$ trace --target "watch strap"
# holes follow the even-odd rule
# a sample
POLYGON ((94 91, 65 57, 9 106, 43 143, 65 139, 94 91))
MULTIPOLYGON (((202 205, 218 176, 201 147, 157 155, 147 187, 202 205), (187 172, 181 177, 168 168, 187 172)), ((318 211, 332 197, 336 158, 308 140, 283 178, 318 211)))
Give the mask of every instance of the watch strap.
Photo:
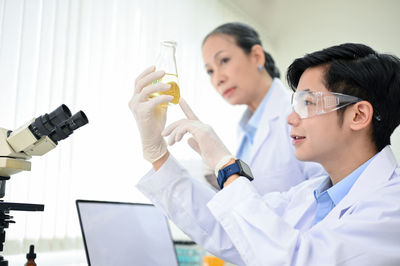
POLYGON ((221 169, 228 163, 232 160, 236 160, 236 158, 232 155, 228 155, 223 157, 222 157, 218 163, 216 164, 215 169, 215 176, 218 177, 218 173, 220 169, 221 169))
POLYGON ((235 174, 239 174, 241 170, 237 162, 234 162, 236 163, 227 166, 220 170, 219 171, 217 177, 217 181, 220 188, 222 189, 224 184, 229 177, 235 174))

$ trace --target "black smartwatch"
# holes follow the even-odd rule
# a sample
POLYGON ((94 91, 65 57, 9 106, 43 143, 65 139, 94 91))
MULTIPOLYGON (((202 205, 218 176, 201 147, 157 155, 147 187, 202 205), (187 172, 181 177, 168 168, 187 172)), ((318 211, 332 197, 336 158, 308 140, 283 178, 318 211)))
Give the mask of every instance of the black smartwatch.
POLYGON ((251 171, 248 165, 238 158, 236 161, 235 159, 235 163, 229 165, 219 170, 217 179, 219 187, 222 189, 225 182, 229 177, 235 174, 238 174, 247 178, 251 181, 254 179, 251 171))

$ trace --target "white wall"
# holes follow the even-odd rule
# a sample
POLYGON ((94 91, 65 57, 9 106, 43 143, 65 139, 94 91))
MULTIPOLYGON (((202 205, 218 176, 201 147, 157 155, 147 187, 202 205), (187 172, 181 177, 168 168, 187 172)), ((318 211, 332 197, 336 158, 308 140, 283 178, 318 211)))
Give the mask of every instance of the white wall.
MULTIPOLYGON (((201 56, 201 43, 204 36, 216 26, 226 21, 239 20, 252 23, 250 18, 213 0, 196 1, 176 0, 165 1, 161 0, 0 0, 0 126, 12 130, 20 126, 32 118, 51 111, 62 103, 68 104, 73 113, 83 109, 89 119, 89 125, 77 130, 70 138, 59 143, 58 147, 44 156, 32 159, 32 171, 15 175, 8 181, 5 200, 15 202, 45 203, 45 211, 41 213, 13 212, 16 222, 8 228, 5 253, 26 252, 29 243, 36 243, 40 251, 62 249, 81 246, 80 233, 74 202, 76 198, 139 202, 147 201, 134 187, 135 183, 151 166, 142 159, 140 140, 134 120, 127 105, 133 91, 135 77, 146 67, 154 63, 161 40, 172 39, 178 41, 177 60, 182 94, 202 119, 212 124, 229 146, 233 146, 235 134, 225 128, 234 128, 240 109, 231 107, 220 98, 211 86, 203 68, 201 56)), ((199 173, 201 169, 199 157, 183 142, 172 149, 174 154, 199 173)), ((169 123, 182 115, 177 107, 170 107, 169 123)))

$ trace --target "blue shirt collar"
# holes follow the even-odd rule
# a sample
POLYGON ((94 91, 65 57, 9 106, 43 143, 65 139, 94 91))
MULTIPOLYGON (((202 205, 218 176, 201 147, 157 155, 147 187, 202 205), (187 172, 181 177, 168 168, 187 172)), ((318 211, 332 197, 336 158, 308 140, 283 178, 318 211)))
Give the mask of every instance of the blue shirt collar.
POLYGON ((336 207, 342 199, 346 196, 358 178, 371 162, 376 155, 375 155, 355 170, 349 175, 345 178, 333 186, 329 177, 322 182, 318 187, 318 188, 314 190, 314 196, 316 200, 326 191, 328 193, 331 200, 336 207))
POLYGON ((332 185, 330 177, 328 175, 323 181, 314 191, 314 197, 317 201, 321 194, 323 193, 329 189, 332 185))
POLYGON ((253 143, 254 138, 259 125, 262 119, 264 113, 265 107, 267 104, 269 97, 270 99, 271 92, 274 88, 276 86, 277 80, 275 77, 267 93, 264 97, 262 101, 253 114, 248 108, 239 123, 239 126, 245 133, 249 138, 250 142, 253 143))

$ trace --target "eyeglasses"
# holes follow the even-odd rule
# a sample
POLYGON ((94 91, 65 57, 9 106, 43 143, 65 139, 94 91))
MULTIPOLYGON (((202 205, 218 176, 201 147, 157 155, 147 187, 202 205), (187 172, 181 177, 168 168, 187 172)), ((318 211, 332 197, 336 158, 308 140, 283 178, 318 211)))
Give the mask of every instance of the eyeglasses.
POLYGON ((363 100, 359 98, 354 96, 352 96, 339 93, 325 92, 314 92, 306 90, 298 91, 293 93, 291 101, 292 106, 295 112, 303 119, 331 112, 342 108, 355 103, 363 100))

